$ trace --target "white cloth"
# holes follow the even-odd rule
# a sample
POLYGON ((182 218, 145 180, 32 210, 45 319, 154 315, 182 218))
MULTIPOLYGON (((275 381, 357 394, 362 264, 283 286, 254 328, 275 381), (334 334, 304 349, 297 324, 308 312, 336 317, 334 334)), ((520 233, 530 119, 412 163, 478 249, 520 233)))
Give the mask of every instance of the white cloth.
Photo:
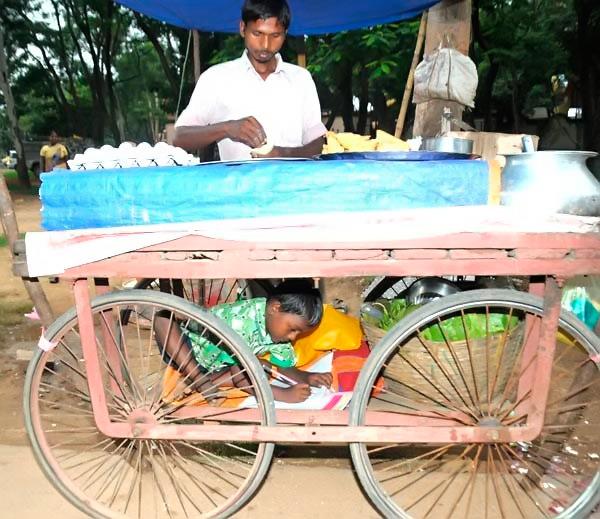
MULTIPOLYGON (((253 115, 264 128, 268 142, 275 146, 292 147, 300 147, 326 134, 326 129, 322 122, 320 105, 315 85, 309 72, 301 67, 284 62, 278 53, 276 70, 263 80, 250 62, 246 50, 240 58, 211 67, 200 76, 188 105, 176 121, 175 126, 204 126, 230 120, 237 120, 253 115)), ((224 139, 218 143, 221 160, 243 160, 251 158, 249 146, 228 139, 224 139)))
POLYGON ((67 269, 190 235, 198 235, 219 240, 246 242, 250 248, 272 248, 278 244, 283 248, 290 244, 302 244, 303 248, 311 244, 324 244, 335 248, 336 244, 346 244, 343 248, 352 248, 347 244, 356 244, 357 248, 376 248, 377 243, 388 243, 392 240, 431 238, 458 233, 597 233, 600 229, 600 218, 561 214, 547 215, 533 209, 529 212, 509 207, 491 206, 469 206, 463 207, 410 209, 406 210, 307 214, 139 226, 44 232, 28 232, 25 237, 28 272, 31 277, 61 274, 67 269))

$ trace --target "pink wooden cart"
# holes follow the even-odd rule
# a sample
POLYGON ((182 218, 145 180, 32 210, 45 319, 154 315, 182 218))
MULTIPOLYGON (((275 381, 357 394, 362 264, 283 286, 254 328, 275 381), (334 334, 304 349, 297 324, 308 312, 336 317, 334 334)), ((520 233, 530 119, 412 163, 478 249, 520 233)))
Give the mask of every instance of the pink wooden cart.
POLYGON ((374 238, 349 239, 345 221, 345 233, 330 233, 328 239, 293 239, 293 229, 264 240, 192 234, 65 270, 60 277, 73 283, 76 305, 47 329, 27 373, 24 401, 27 429, 38 461, 49 479, 72 504, 93 517, 224 517, 240 509, 258 488, 268 471, 275 443, 348 443, 359 480, 379 512, 386 517, 585 517, 598 501, 600 414, 599 374, 600 344, 597 337, 575 318, 560 312, 561 287, 567 279, 580 274, 600 274, 600 237, 592 222, 585 233, 567 230, 517 231, 494 226, 473 232, 471 222, 464 222, 467 230, 417 238, 400 229, 383 239, 373 226, 374 238), (348 411, 285 410, 275 408, 266 374, 238 336, 204 310, 176 296, 149 290, 107 291, 106 278, 177 278, 192 279, 380 276, 505 275, 530 277, 530 293, 496 289, 467 291, 428 303, 404 319, 374 348, 362 370, 348 411), (169 316, 174 326, 192 326, 229 350, 250 381, 257 405, 239 404, 244 397, 221 382, 219 406, 190 391, 154 340, 151 322, 158 313, 169 316), (450 319, 463 323, 464 338, 446 337, 443 323, 450 319), (469 320, 482 322, 484 333, 469 337, 469 320), (444 339, 435 343, 428 334, 438 325, 444 339), (493 329, 499 319, 505 323, 502 329, 493 329), (94 279, 97 297, 90 296, 94 279))

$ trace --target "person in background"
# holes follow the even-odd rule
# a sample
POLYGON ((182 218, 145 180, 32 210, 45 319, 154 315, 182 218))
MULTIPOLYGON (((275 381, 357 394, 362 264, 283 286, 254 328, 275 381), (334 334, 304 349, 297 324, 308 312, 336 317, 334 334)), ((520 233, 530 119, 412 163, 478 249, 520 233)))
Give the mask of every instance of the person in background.
POLYGON ((49 144, 44 145, 40 150, 41 168, 41 172, 49 172, 56 168, 67 168, 68 150, 60 141, 58 133, 54 130, 52 130, 49 137, 49 144))
POLYGON ((291 18, 289 6, 285 0, 245 0, 241 11, 240 34, 244 40, 246 49, 240 58, 211 67, 200 76, 188 105, 175 122, 174 145, 193 151, 217 142, 221 160, 245 160, 257 155, 263 157, 310 157, 321 153, 326 129, 322 122, 320 105, 315 84, 309 72, 301 67, 284 62, 279 52, 285 41, 291 18))

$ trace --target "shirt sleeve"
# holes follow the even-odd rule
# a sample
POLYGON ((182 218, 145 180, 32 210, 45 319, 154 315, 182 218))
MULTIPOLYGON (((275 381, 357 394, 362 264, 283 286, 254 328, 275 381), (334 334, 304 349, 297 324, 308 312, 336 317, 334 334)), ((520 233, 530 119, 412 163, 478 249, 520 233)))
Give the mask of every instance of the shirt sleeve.
POLYGON ((43 145, 41 149, 40 150, 40 157, 44 157, 45 158, 48 147, 47 145, 43 145))
POLYGON ((308 72, 306 72, 306 82, 304 98, 303 117, 303 132, 302 143, 305 145, 326 134, 326 128, 322 122, 321 115, 321 109, 316 87, 312 78, 308 72))
POLYGON ((68 157, 68 153, 67 148, 63 145, 61 145, 60 148, 60 157, 61 159, 65 159, 68 157))
POLYGON ((268 346, 267 350, 270 354, 269 362, 279 367, 292 367, 296 365, 297 361, 297 357, 294 348, 291 343, 275 343, 268 346))
POLYGON ((211 79, 212 75, 209 69, 200 76, 192 94, 188 105, 180 115, 175 123, 175 127, 184 126, 205 126, 219 121, 213 121, 213 116, 216 103, 216 96, 217 92, 211 79))

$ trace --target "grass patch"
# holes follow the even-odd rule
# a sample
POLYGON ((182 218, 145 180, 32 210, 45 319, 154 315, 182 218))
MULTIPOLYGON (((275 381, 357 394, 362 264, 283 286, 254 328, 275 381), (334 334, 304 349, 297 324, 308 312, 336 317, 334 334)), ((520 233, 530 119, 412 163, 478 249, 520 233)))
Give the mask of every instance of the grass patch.
MULTIPOLYGON (((19 182, 16 170, 0 169, 0 174, 3 174, 10 192, 12 193, 21 194, 33 195, 37 196, 38 194, 39 186, 36 185, 29 188, 22 186, 19 182)), ((34 182, 32 173, 30 171, 29 174, 30 182, 33 183, 34 182)))
POLYGON ((30 312, 32 308, 32 304, 30 300, 10 301, 6 301, 0 300, 0 326, 9 326, 18 324, 23 322, 25 318, 23 314, 30 312))
MULTIPOLYGON (((0 234, 0 248, 5 247, 8 245, 8 241, 7 237, 3 234, 0 234)), ((26 233, 22 232, 24 233, 19 233, 19 239, 24 239, 26 233)))

